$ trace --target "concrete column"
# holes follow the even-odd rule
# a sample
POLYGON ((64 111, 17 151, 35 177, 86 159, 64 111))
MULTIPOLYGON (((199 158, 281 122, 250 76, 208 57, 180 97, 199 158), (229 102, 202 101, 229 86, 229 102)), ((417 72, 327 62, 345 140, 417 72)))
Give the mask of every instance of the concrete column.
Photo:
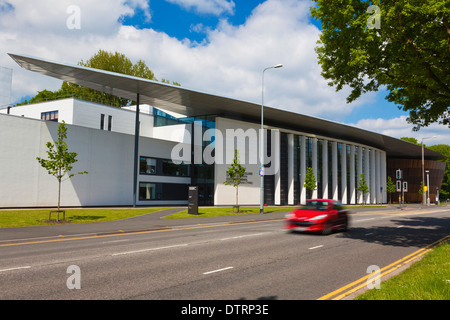
POLYGON ((347 145, 343 143, 341 145, 341 188, 342 192, 341 197, 341 203, 343 204, 347 204, 347 153, 347 145))
POLYGON ((387 203, 387 192, 386 188, 387 180, 386 156, 386 152, 382 151, 380 156, 381 158, 381 177, 382 197, 382 203, 387 203))
MULTIPOLYGON (((364 155, 364 174, 366 182, 366 184, 370 190, 370 153, 368 148, 365 148, 364 155)), ((370 203, 370 194, 366 194, 365 197, 364 201, 367 203, 370 203)))
MULTIPOLYGON (((318 157, 317 152, 317 143, 318 139, 316 138, 312 138, 312 168, 314 176, 316 180, 317 183, 318 179, 318 166, 317 161, 318 157)), ((317 198, 318 193, 316 188, 316 190, 313 190, 312 194, 312 198, 317 198)))
POLYGON ((337 148, 337 142, 333 140, 332 145, 332 199, 337 200, 338 200, 338 160, 337 153, 338 155, 337 148))
POLYGON ((294 205, 294 134, 288 134, 288 204, 290 205, 294 205))
POLYGON ((306 201, 306 190, 304 187, 305 178, 306 174, 306 140, 305 136, 301 136, 300 147, 300 189, 299 187, 300 193, 300 203, 305 205, 306 201))
POLYGON ((382 203, 382 193, 380 187, 381 189, 381 156, 379 151, 377 149, 375 156, 375 162, 376 168, 375 179, 376 199, 376 203, 382 203))
POLYGON ((370 191, 370 198, 371 204, 375 204, 376 202, 376 197, 377 193, 376 186, 376 160, 375 162, 376 156, 376 150, 371 149, 373 150, 370 150, 370 186, 369 184, 370 191))
MULTIPOLYGON (((357 155, 358 159, 357 160, 357 170, 356 185, 358 188, 359 184, 361 173, 363 173, 363 151, 361 146, 358 146, 357 155)), ((361 193, 358 191, 356 192, 357 198, 357 204, 359 204, 363 201, 361 193)))
POLYGON ((349 175, 350 180, 349 184, 350 200, 350 204, 356 204, 355 187, 355 178, 356 180, 355 173, 355 146, 351 144, 350 149, 350 164, 349 162, 350 170, 350 177, 349 175))
POLYGON ((323 140, 322 145, 322 192, 323 198, 327 199, 328 197, 328 165, 329 167, 328 160, 328 142, 327 140, 323 140))
MULTIPOLYGON (((272 145, 272 161, 276 161, 276 165, 273 167, 278 169, 279 170, 275 170, 274 177, 275 175, 274 182, 275 188, 274 201, 275 205, 280 205, 281 203, 281 191, 280 170, 280 135, 278 135, 278 138, 272 139, 273 144, 272 145)), ((272 130, 272 135, 275 131, 280 131, 275 129, 276 130, 272 130)))

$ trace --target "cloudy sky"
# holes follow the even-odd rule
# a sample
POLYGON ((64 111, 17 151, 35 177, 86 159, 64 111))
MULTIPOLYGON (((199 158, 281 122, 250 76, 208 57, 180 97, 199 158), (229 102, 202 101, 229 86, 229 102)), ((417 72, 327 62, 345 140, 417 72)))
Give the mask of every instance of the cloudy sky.
POLYGON ((352 104, 346 104, 347 89, 337 92, 322 78, 314 49, 320 33, 320 23, 312 20, 308 11, 313 2, 307 0, 106 0, 0 0, 0 66, 13 69, 12 104, 21 101, 44 89, 55 90, 60 87, 60 81, 22 70, 6 53, 24 54, 60 62, 75 64, 82 59, 87 60, 100 49, 122 52, 134 62, 143 59, 159 79, 164 78, 179 82, 183 87, 257 103, 261 103, 261 87, 262 69, 281 63, 283 68, 270 70, 265 73, 265 104, 275 108, 283 109, 352 125, 400 138, 405 136, 418 138, 436 136, 434 140, 426 140, 427 144, 450 143, 450 130, 445 126, 433 125, 414 133, 406 120, 407 114, 384 100, 386 92, 366 94, 352 104))

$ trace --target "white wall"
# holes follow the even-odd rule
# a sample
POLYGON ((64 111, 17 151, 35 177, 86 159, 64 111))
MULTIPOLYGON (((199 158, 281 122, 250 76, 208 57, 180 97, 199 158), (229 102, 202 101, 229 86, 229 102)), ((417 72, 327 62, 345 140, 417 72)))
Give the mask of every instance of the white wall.
MULTIPOLYGON (((231 155, 228 155, 228 162, 225 155, 221 165, 216 158, 215 175, 215 186, 214 205, 231 205, 235 204, 236 193, 235 187, 223 184, 226 180, 226 173, 232 161, 234 154, 234 148, 239 148, 230 139, 226 140, 226 129, 236 130, 237 129, 241 129, 245 132, 249 129, 254 129, 258 133, 259 127, 250 123, 217 117, 216 120, 216 130, 221 131, 225 142, 223 146, 225 150, 231 150, 231 155)), ((247 177, 248 183, 242 184, 239 187, 239 205, 258 205, 260 201, 260 177, 258 174, 258 164, 248 158, 244 159, 244 154, 247 155, 257 153, 258 147, 247 143, 246 150, 239 149, 240 159, 242 164, 246 169, 246 173, 250 173, 247 177), (253 152, 248 152, 250 148, 253 152)), ((256 158, 257 163, 258 158, 256 158)))
MULTIPOLYGON (((135 111, 123 109, 72 98, 45 102, 14 107, 10 109, 10 114, 35 119, 41 119, 41 112, 58 111, 58 118, 59 122, 65 121, 68 124, 72 124, 100 130, 100 122, 101 114, 105 115, 104 131, 108 131, 108 126, 109 116, 112 116, 112 131, 122 133, 134 135, 135 129, 135 111)), ((153 131, 153 118, 152 114, 140 113, 140 136, 148 137, 152 137, 153 131)), ((7 114, 7 109, 2 109, 0 113, 7 114)))
MULTIPOLYGON (((132 205, 133 183, 134 136, 71 125, 67 125, 68 131, 67 143, 70 151, 79 153, 72 172, 89 171, 88 175, 76 175, 71 179, 62 183, 61 206, 107 206, 132 205)), ((38 207, 57 206, 57 179, 51 176, 37 162, 36 157, 46 158, 46 143, 57 138, 57 131, 58 123, 24 118, 15 116, 0 114, 0 207, 38 207)), ((139 155, 170 159, 171 151, 175 143, 160 140, 141 137, 139 155)), ((171 177, 163 182, 182 183, 190 183, 189 178, 175 178, 171 177)), ((150 177, 156 181, 162 177, 150 177)), ((144 177, 147 182, 149 177, 144 177)))

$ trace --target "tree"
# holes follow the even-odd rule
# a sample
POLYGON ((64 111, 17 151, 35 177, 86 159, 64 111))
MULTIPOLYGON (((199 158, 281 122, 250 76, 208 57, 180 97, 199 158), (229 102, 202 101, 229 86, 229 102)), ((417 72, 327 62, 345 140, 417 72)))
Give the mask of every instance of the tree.
POLYGON ((450 146, 445 144, 438 144, 440 145, 436 145, 428 147, 430 149, 441 154, 446 157, 446 159, 441 161, 446 161, 446 166, 443 179, 441 188, 439 194, 441 200, 445 200, 449 198, 450 198, 450 146))
MULTIPOLYGON (((227 181, 224 182, 225 185, 231 185, 236 188, 236 204, 237 212, 239 212, 238 197, 238 188, 241 182, 243 177, 244 177, 246 168, 241 165, 240 163, 238 150, 236 148, 233 161, 227 172, 228 177, 227 181)), ((234 209, 233 207, 233 211, 234 213, 234 209)))
POLYGON ((416 138, 408 137, 401 137, 400 139, 404 141, 405 141, 421 146, 421 142, 420 144, 416 138))
POLYGON ((392 202, 391 196, 392 198, 392 193, 395 193, 396 191, 396 186, 394 182, 393 182, 391 177, 389 175, 386 186, 386 190, 388 194, 389 192, 389 203, 393 203, 392 202))
POLYGON ((317 5, 311 8, 311 15, 322 23, 319 45, 316 49, 322 69, 322 75, 338 92, 346 85, 350 86, 351 92, 346 101, 351 102, 367 92, 376 91, 381 87, 388 89, 387 100, 398 105, 399 109, 409 112, 408 121, 415 125, 414 131, 435 122, 450 126, 450 10, 448 10, 448 0, 427 0, 398 1, 390 0, 360 1, 314 0, 317 5))
POLYGON ((356 188, 362 195, 363 204, 366 204, 366 199, 365 194, 370 193, 369 189, 366 182, 364 173, 361 173, 360 175, 360 179, 358 183, 358 187, 356 188))
MULTIPOLYGON (((86 61, 82 60, 77 65, 113 72, 124 74, 146 79, 157 81, 155 75, 147 66, 144 61, 139 60, 134 64, 123 54, 118 52, 112 53, 100 49, 96 54, 86 61)), ((119 107, 125 106, 133 103, 132 101, 99 91, 64 81, 59 90, 53 92, 48 90, 40 91, 35 97, 31 98, 29 102, 25 101, 25 103, 34 103, 46 100, 54 100, 66 97, 73 97, 81 99, 88 99, 108 105, 119 107)), ((162 82, 166 83, 170 83, 170 81, 163 79, 162 82)), ((175 85, 181 85, 176 82, 171 83, 175 85)))
POLYGON ((311 196, 312 191, 317 190, 317 184, 316 179, 314 175, 313 170, 310 166, 309 168, 308 166, 305 178, 304 187, 309 193, 309 199, 311 196))
MULTIPOLYGON (((58 138, 54 144, 46 142, 48 159, 44 159, 39 157, 36 158, 41 166, 48 171, 48 173, 56 178, 58 182, 58 211, 57 222, 59 219, 61 188, 61 183, 63 182, 63 178, 67 175, 67 179, 69 179, 75 175, 69 173, 73 168, 73 164, 79 160, 76 159, 77 153, 68 151, 68 147, 65 141, 67 138, 67 129, 63 120, 58 127, 58 138)), ((85 171, 84 172, 80 172, 77 174, 86 174, 89 172, 85 171)), ((49 217, 49 222, 51 219, 51 211, 49 217)))

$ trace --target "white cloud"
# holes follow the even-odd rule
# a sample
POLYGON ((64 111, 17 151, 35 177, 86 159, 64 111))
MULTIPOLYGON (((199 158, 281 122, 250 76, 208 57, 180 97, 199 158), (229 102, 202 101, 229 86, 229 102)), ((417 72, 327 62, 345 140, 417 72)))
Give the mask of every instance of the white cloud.
POLYGON ((428 127, 421 128, 419 131, 412 131, 413 125, 409 124, 406 119, 406 116, 400 116, 400 117, 389 119, 363 119, 354 124, 350 124, 353 126, 397 138, 408 137, 416 138, 420 142, 425 137, 435 137, 432 139, 427 139, 424 141, 425 145, 446 144, 450 144, 450 131, 448 126, 436 124, 433 124, 428 127))
MULTIPOLYGON (((151 29, 138 29, 120 24, 121 16, 134 14, 137 7, 150 15, 147 0, 110 0, 107 7, 103 2, 79 0, 77 5, 81 8, 81 30, 70 30, 66 28, 67 8, 73 0, 43 0, 37 1, 9 0, 15 10, 0 11, 0 65, 14 69, 13 80, 13 101, 47 88, 54 91, 59 85, 59 81, 26 71, 17 66, 6 53, 21 53, 53 60, 75 64, 82 59, 86 60, 100 49, 122 52, 133 60, 143 59, 158 77, 176 81, 188 88, 257 103, 261 103, 261 88, 262 70, 266 67, 280 63, 284 65, 283 69, 267 70, 265 77, 265 104, 273 107, 325 118, 340 122, 355 108, 371 100, 374 96, 366 95, 353 104, 347 104, 345 99, 349 92, 345 89, 338 93, 322 78, 314 49, 319 36, 319 30, 309 22, 309 8, 313 2, 306 0, 269 0, 256 7, 243 25, 235 26, 222 19, 216 28, 204 30, 208 40, 199 44, 187 40, 182 41, 151 29)), ((234 9, 234 2, 216 0, 180 1, 176 3, 198 10, 209 10, 212 14, 217 7, 224 12, 234 9)))
POLYGON ((194 9, 196 12, 201 13, 211 14, 219 16, 225 13, 229 14, 233 14, 234 12, 235 5, 234 1, 220 0, 165 0, 178 5, 188 10, 194 9))

